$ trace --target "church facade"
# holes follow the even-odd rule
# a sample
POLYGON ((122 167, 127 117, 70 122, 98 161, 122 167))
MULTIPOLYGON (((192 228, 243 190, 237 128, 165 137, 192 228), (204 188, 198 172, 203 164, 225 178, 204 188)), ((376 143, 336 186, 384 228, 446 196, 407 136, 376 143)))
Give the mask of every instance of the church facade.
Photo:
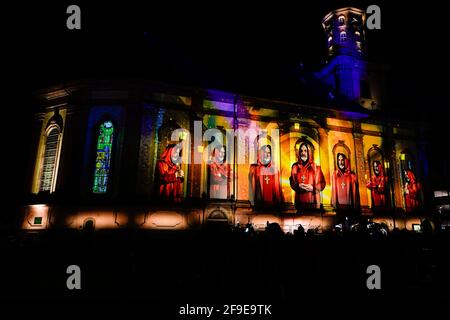
POLYGON ((172 230, 197 228, 207 224, 252 224, 258 229, 264 229, 267 222, 278 222, 285 232, 296 230, 301 225, 306 229, 325 231, 348 217, 365 218, 384 223, 390 228, 413 229, 426 217, 429 193, 427 158, 426 125, 386 117, 382 109, 388 107, 377 68, 366 60, 364 31, 365 13, 357 8, 343 8, 329 13, 322 21, 328 43, 329 56, 326 66, 312 76, 326 89, 328 104, 305 104, 301 102, 261 98, 217 90, 175 86, 136 79, 75 81, 40 90, 35 97, 40 110, 36 114, 27 192, 29 196, 21 211, 21 228, 32 231, 53 228, 138 228, 172 230))

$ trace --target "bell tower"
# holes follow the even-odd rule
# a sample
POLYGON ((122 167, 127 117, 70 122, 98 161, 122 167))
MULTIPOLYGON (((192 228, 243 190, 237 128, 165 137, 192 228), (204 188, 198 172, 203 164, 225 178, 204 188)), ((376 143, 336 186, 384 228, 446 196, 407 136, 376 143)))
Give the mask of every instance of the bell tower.
POLYGON ((330 12, 323 18, 322 25, 326 34, 328 55, 327 63, 323 69, 315 73, 316 78, 329 87, 334 94, 332 95, 338 95, 350 101, 355 102, 367 109, 373 110, 379 108, 379 99, 375 98, 379 94, 375 87, 377 86, 369 71, 369 64, 366 58, 365 24, 366 16, 364 11, 353 7, 347 7, 338 9, 330 12))
POLYGON ((354 8, 343 8, 331 12, 326 15, 322 21, 322 24, 327 36, 328 46, 328 54, 329 58, 345 55, 352 56, 356 58, 364 58, 365 54, 364 32, 365 14, 362 10, 354 8))

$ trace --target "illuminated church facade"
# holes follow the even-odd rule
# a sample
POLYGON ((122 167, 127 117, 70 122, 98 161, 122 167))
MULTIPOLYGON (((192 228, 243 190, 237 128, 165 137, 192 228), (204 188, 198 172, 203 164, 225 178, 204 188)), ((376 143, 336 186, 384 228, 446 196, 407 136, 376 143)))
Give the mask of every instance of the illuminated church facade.
POLYGON ((328 43, 329 56, 326 66, 313 75, 327 90, 328 105, 260 98, 215 90, 174 86, 142 80, 91 80, 66 83, 39 91, 35 96, 40 111, 36 113, 27 190, 29 196, 21 211, 21 227, 29 231, 56 228, 85 229, 138 228, 168 230, 191 229, 214 223, 231 225, 251 223, 258 229, 263 229, 268 222, 278 222, 285 232, 296 230, 300 224, 306 229, 326 231, 347 217, 361 217, 384 223, 390 228, 412 229, 426 217, 429 189, 427 185, 428 171, 425 132, 426 126, 397 119, 387 119, 383 110, 386 105, 382 83, 375 67, 366 60, 364 27, 365 13, 356 8, 343 8, 329 13, 322 21, 328 43))

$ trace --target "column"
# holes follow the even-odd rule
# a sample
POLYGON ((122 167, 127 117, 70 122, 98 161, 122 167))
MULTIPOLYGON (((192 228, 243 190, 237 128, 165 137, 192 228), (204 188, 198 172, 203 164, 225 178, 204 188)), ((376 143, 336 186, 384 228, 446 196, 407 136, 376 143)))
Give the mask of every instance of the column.
MULTIPOLYGON (((365 168, 363 142, 363 134, 359 132, 353 132, 353 136, 355 147, 355 153, 357 173, 359 187, 360 203, 361 206, 368 206, 368 201, 366 189, 366 182, 365 175, 366 171, 365 168)), ((360 131, 360 126, 356 125, 355 131, 360 131)))
MULTIPOLYGON (((188 193, 189 197, 198 199, 202 197, 202 190, 201 186, 202 182, 202 163, 197 163, 199 159, 200 155, 202 155, 205 149, 202 141, 195 141, 195 135, 198 134, 200 139, 203 135, 203 112, 197 112, 192 115, 190 119, 191 147, 191 161, 188 180, 191 181, 190 186, 188 193), (201 128, 200 132, 195 132, 195 121, 199 121, 201 124, 201 128), (197 144, 201 142, 201 145, 197 144)), ((206 186, 204 186, 204 192, 207 193, 206 186)), ((201 107, 201 100, 199 102, 201 107)))
POLYGON ((323 128, 318 128, 319 140, 319 146, 320 162, 323 174, 324 174, 325 180, 327 185, 330 185, 330 179, 329 160, 328 139, 328 131, 330 130, 323 128))
POLYGON ((155 136, 155 125, 156 117, 154 108, 150 106, 143 106, 141 113, 141 124, 139 152, 137 182, 137 194, 149 196, 153 194, 153 182, 155 159, 155 153, 157 152, 154 146, 155 136))

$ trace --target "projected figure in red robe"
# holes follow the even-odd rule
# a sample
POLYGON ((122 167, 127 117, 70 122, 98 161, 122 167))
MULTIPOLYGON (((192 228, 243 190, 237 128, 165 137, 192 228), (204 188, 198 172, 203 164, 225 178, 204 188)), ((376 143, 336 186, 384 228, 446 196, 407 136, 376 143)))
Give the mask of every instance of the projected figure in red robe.
POLYGON ((356 176, 350 169, 350 162, 346 155, 342 153, 338 153, 336 158, 337 164, 337 169, 333 172, 331 181, 332 187, 332 205, 336 207, 354 207, 358 204, 357 197, 357 180, 356 176))
POLYGON ((416 210, 419 206, 419 192, 421 188, 420 184, 416 181, 414 173, 410 170, 405 170, 404 173, 405 180, 405 184, 403 190, 404 190, 405 202, 405 208, 406 212, 411 212, 416 210))
POLYGON ((386 204, 386 198, 385 194, 387 186, 388 178, 384 175, 384 171, 381 162, 377 160, 373 162, 373 169, 374 173, 370 180, 367 184, 367 188, 371 189, 371 194, 374 207, 384 207, 386 204))
POLYGON ((268 206, 275 205, 282 203, 282 195, 280 183, 280 176, 278 168, 273 164, 272 160, 271 145, 264 145, 259 149, 257 156, 257 164, 251 164, 249 171, 249 186, 250 184, 249 193, 250 193, 249 198, 252 203, 257 206, 270 205, 268 206))
POLYGON ((175 202, 181 202, 182 196, 182 189, 184 178, 184 173, 181 167, 181 149, 175 145, 171 144, 166 147, 156 165, 157 169, 157 188, 158 196, 162 199, 171 200, 175 202))
POLYGON ((291 187, 295 192, 295 205, 297 209, 304 208, 320 208, 320 193, 325 187, 325 181, 324 176, 320 167, 314 163, 313 154, 309 145, 304 141, 300 146, 298 153, 298 161, 292 165, 290 180, 291 187))
POLYGON ((230 165, 225 163, 226 159, 226 151, 224 146, 218 146, 213 149, 212 155, 212 159, 208 166, 209 166, 210 188, 210 198, 217 199, 226 199, 229 197, 230 193, 231 169, 230 165))

